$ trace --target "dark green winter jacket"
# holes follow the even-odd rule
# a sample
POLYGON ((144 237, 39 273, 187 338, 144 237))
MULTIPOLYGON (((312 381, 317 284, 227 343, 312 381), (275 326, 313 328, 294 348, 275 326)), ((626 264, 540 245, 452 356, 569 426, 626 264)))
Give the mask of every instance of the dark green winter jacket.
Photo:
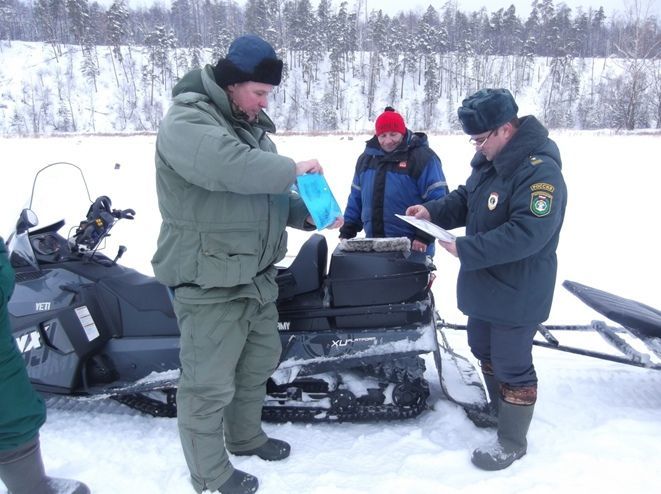
POLYGON ((11 330, 8 309, 8 302, 14 289, 14 272, 7 257, 4 240, 0 237, 0 451, 12 450, 32 440, 37 434, 46 417, 44 402, 31 386, 25 367, 25 363, 19 352, 11 330))
POLYGON ((177 287, 177 297, 190 303, 220 302, 247 297, 266 303, 278 298, 274 264, 285 256, 287 245, 286 225, 304 229, 313 229, 304 222, 309 213, 299 196, 291 191, 296 177, 294 160, 276 154, 276 147, 266 133, 276 131, 273 123, 263 111, 257 123, 250 124, 233 116, 227 94, 216 84, 210 65, 188 73, 174 88, 172 106, 161 123, 156 142, 156 183, 162 222, 157 249, 152 261, 155 277, 167 286, 177 287))
POLYGON ((457 238, 456 245, 461 264, 457 284, 458 307, 466 315, 492 322, 513 325, 525 325, 541 323, 548 318, 554 291, 557 267, 556 251, 566 206, 567 192, 561 169, 560 153, 556 144, 548 138, 548 130, 532 116, 522 117, 520 128, 491 163, 478 151, 471 162, 472 172, 466 183, 442 199, 423 204, 429 211, 433 222, 446 229, 466 226, 466 236, 457 238))

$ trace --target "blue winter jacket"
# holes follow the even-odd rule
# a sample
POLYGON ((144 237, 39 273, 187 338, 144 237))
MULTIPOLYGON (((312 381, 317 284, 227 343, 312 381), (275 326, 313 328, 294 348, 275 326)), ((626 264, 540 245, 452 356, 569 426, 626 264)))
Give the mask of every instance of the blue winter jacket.
POLYGON ((395 214, 404 214, 409 206, 443 197, 448 191, 446 180, 443 173, 440 159, 429 146, 427 136, 423 133, 413 133, 409 130, 398 148, 387 154, 380 146, 376 136, 367 141, 365 150, 358 159, 344 216, 344 224, 340 231, 341 238, 354 238, 363 228, 367 237, 406 237, 419 240, 428 244, 427 254, 434 255, 434 243, 432 238, 395 216, 395 214))

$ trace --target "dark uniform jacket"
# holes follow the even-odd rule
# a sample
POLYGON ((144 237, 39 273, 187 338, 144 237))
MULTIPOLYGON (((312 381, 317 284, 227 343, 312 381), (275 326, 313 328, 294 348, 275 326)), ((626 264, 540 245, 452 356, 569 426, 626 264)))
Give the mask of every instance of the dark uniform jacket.
POLYGON ((364 229, 367 237, 406 237, 420 240, 429 245, 428 253, 433 254, 433 239, 394 215, 405 214, 406 209, 411 205, 443 197, 448 191, 446 180, 442 170, 440 159, 429 146, 427 136, 423 133, 413 133, 408 131, 402 142, 392 153, 385 153, 380 146, 376 136, 367 141, 365 150, 358 159, 344 216, 345 223, 340 231, 342 238, 353 238, 360 231, 364 229))
POLYGON ((11 331, 8 310, 8 303, 14 288, 14 273, 6 253, 4 240, 0 237, 0 451, 13 450, 33 439, 37 434, 46 417, 45 405, 42 399, 34 390, 29 381, 25 367, 25 363, 17 347, 11 331))
POLYGON ((441 200, 423 204, 429 210, 433 222, 446 229, 466 226, 466 236, 457 238, 456 245, 461 264, 457 286, 458 307, 466 315, 491 322, 512 325, 524 325, 541 323, 548 318, 553 297, 557 267, 556 250, 566 207, 567 193, 561 170, 561 160, 557 145, 548 138, 548 132, 534 116, 522 117, 520 128, 491 163, 478 151, 471 162, 472 172, 466 183, 441 200))

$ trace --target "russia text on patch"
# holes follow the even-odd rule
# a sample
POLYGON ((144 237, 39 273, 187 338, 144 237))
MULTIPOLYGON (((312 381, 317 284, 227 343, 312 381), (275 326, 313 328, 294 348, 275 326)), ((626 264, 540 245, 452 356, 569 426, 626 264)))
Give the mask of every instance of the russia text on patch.
POLYGON ((531 191, 536 191, 543 190, 552 193, 554 192, 555 188, 553 185, 546 183, 535 183, 530 186, 531 191))

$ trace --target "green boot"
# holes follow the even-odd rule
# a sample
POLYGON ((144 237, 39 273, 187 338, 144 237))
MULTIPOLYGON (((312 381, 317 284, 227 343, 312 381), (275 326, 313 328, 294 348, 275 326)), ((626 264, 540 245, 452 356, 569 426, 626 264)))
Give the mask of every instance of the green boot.
POLYGON ((259 484, 258 479, 250 474, 247 473, 240 470, 235 469, 230 477, 226 482, 222 484, 218 490, 219 493, 224 494, 250 494, 255 492, 258 490, 259 484))
POLYGON ((7 451, 0 451, 0 478, 11 494, 90 494, 89 488, 83 483, 76 480, 69 479, 53 478, 46 475, 41 455, 39 442, 38 438, 15 449, 7 451))
POLYGON ((285 459, 289 456, 291 448, 289 444, 282 440, 272 438, 268 438, 265 444, 251 450, 233 452, 231 453, 237 456, 250 456, 254 455, 266 461, 277 461, 285 459))
POLYGON ((473 452, 471 460, 474 465, 481 469, 491 471, 504 469, 511 465, 514 461, 524 456, 527 451, 527 443, 526 436, 533 416, 534 404, 524 405, 515 405, 499 399, 499 408, 497 440, 485 446, 478 448, 473 452))

